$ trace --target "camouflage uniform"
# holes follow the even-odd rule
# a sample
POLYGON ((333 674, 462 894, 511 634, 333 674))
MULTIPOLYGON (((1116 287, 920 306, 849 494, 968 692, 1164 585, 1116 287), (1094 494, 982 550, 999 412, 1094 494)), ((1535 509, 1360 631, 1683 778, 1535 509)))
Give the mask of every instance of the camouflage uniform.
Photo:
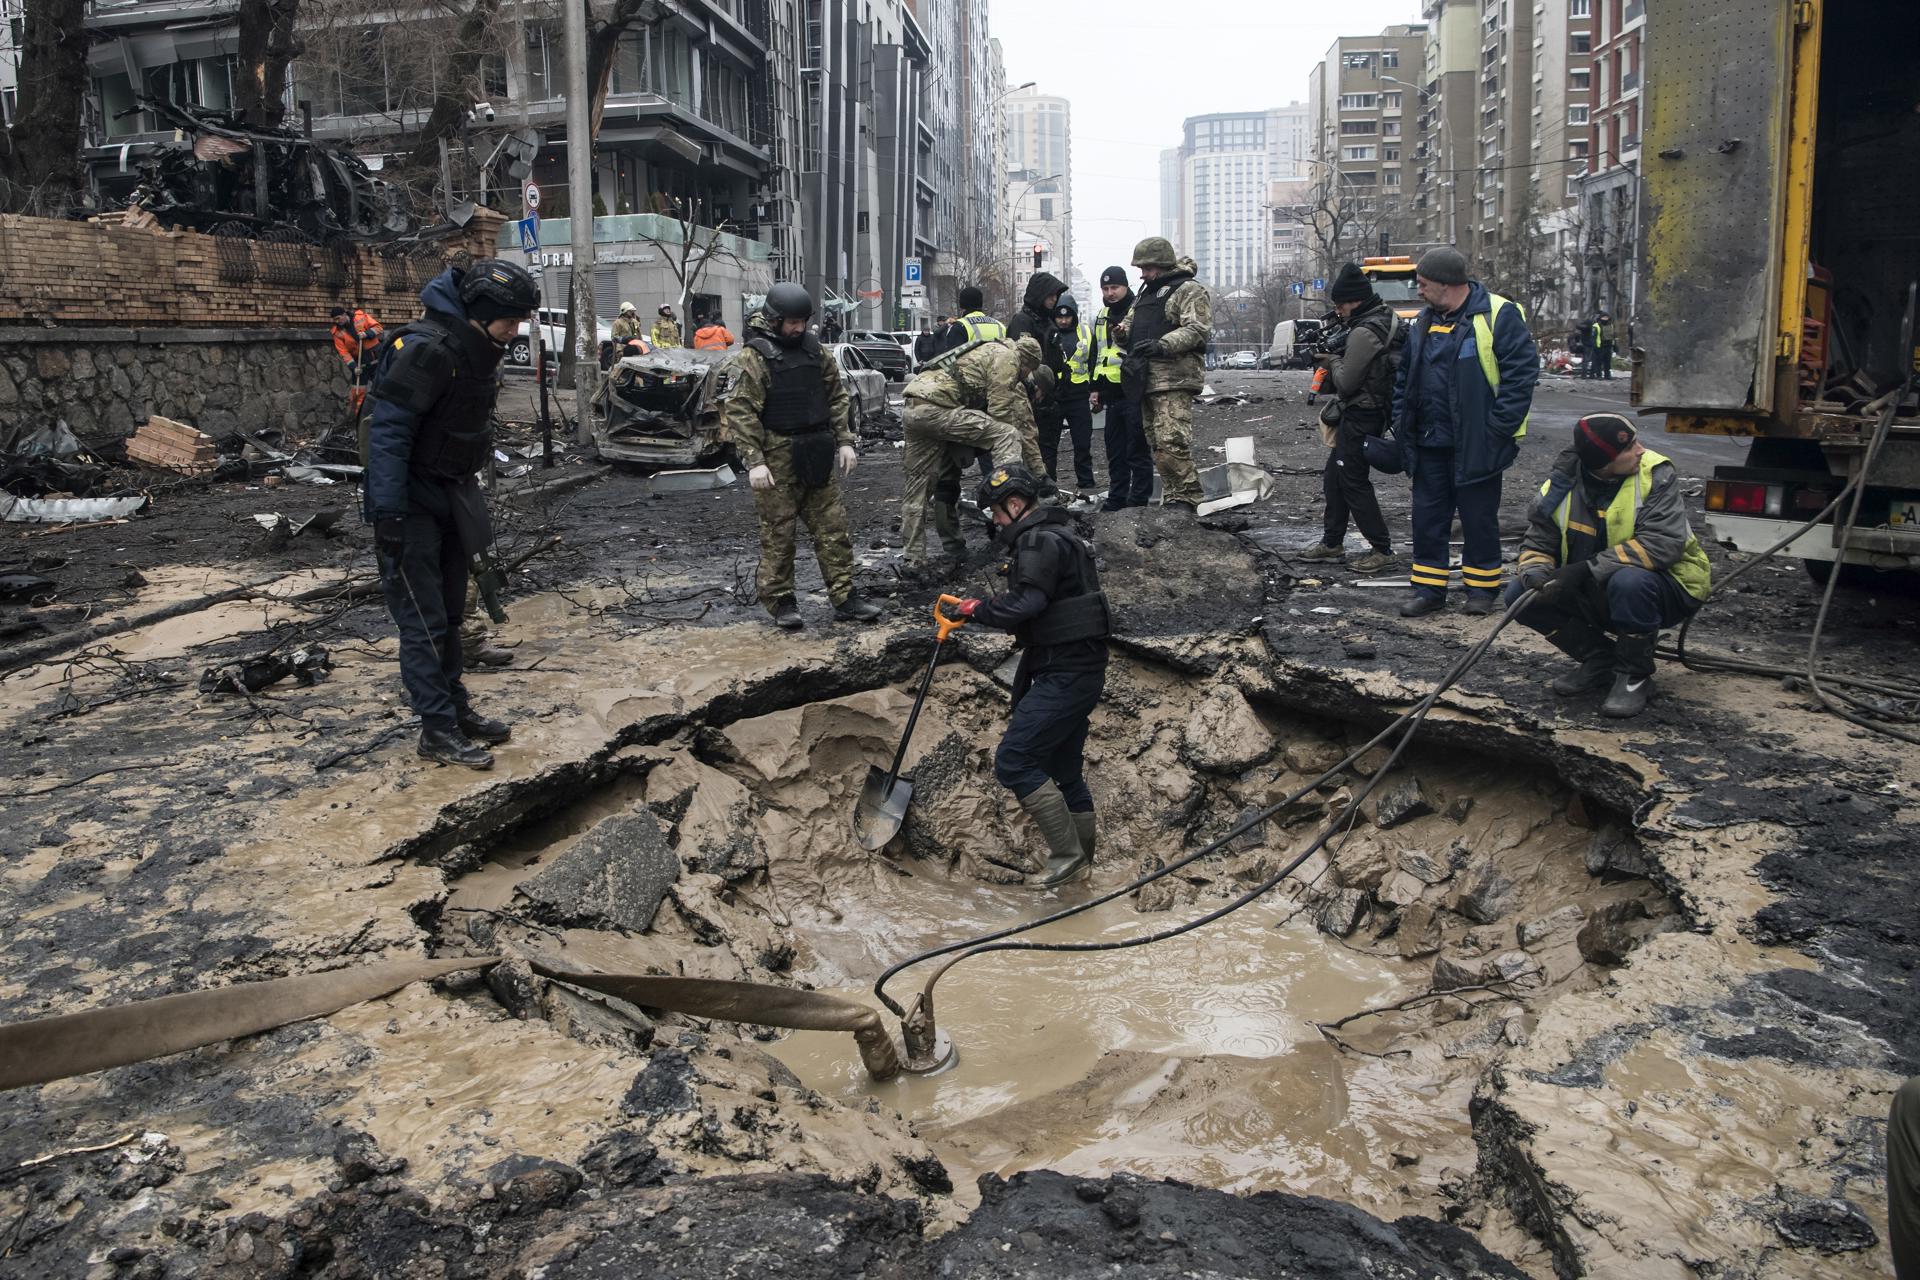
MULTIPOLYGON (((905 388, 905 484, 902 521, 903 557, 909 569, 924 566, 926 505, 934 498, 934 524, 946 553, 957 556, 964 553, 956 507, 933 497, 942 473, 965 470, 977 448, 988 450, 995 465, 1021 459, 1028 445, 1015 423, 1032 421, 1031 403, 1023 379, 1038 363, 1038 344, 1028 337, 1018 346, 1003 340, 989 341, 917 375, 905 388)), ((1036 434, 1031 448, 1038 450, 1036 434)))
POLYGON ((1128 318, 1115 329, 1123 348, 1134 340, 1145 303, 1149 311, 1156 302, 1164 306, 1165 329, 1160 335, 1170 354, 1144 361, 1143 423, 1162 483, 1164 501, 1196 506, 1204 499, 1192 452, 1193 400, 1204 386, 1203 354, 1212 334, 1211 303, 1207 289, 1193 278, 1198 268, 1190 257, 1175 258, 1170 244, 1163 238, 1152 236, 1135 249, 1135 263, 1171 267, 1154 281, 1142 285, 1128 318))
MULTIPOLYGON (((831 468, 825 485, 803 489, 795 473, 793 438, 766 429, 762 423, 770 376, 765 359, 749 344, 731 359, 733 386, 722 408, 722 428, 748 469, 765 464, 775 480, 770 489, 753 491, 759 519, 761 548, 757 577, 759 599, 772 613, 780 601, 794 595, 795 521, 805 522, 833 603, 837 606, 851 597, 853 559, 848 520, 840 495, 836 473, 831 468)), ((855 446, 855 438, 849 426, 849 400, 833 355, 822 348, 819 359, 825 381, 835 448, 855 446)), ((749 335, 770 333, 770 327, 758 312, 748 320, 749 335)))

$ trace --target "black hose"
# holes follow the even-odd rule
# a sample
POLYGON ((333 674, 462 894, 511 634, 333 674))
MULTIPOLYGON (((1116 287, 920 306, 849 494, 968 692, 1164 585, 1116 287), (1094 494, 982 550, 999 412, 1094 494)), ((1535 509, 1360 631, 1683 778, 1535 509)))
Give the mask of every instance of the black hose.
POLYGON ((1344 828, 1349 836, 1362 804, 1405 751, 1415 731, 1442 694, 1478 662, 1496 637, 1537 594, 1531 590, 1520 593, 1487 633, 1454 662, 1429 694, 1336 764, 1283 799, 1246 818, 1198 850, 1114 890, 1053 914, 983 935, 933 948, 896 963, 877 978, 873 988, 876 998, 896 1015, 905 1017, 907 1012, 884 991, 888 981, 904 970, 938 957, 963 952, 934 972, 922 991, 927 999, 940 978, 959 961, 991 951, 1098 951, 1126 949, 1168 939, 1207 925, 1251 903, 1274 888, 1344 828), (1009 943, 1002 940, 1063 920, 1134 892, 1209 855, 1280 812, 1355 762, 1359 757, 1402 729, 1406 730, 1383 765, 1373 775, 1345 811, 1328 824, 1303 852, 1265 881, 1229 903, 1173 928, 1114 942, 1070 943, 1009 943))

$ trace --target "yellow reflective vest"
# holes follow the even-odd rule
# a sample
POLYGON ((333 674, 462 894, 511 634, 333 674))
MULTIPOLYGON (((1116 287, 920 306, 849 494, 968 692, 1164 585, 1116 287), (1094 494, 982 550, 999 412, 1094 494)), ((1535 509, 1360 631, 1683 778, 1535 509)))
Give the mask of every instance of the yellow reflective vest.
POLYGON ((1068 382, 1073 385, 1084 386, 1090 381, 1092 364, 1092 334, 1086 323, 1078 323, 1076 327, 1077 344, 1074 351, 1067 359, 1068 382))
POLYGON ((1112 337, 1108 313, 1104 308, 1097 314, 1093 327, 1093 339, 1097 359, 1092 375, 1094 381, 1119 384, 1122 378, 1121 355, 1117 341, 1112 337))
MULTIPOLYGON (((1653 470, 1671 460, 1648 448, 1643 453, 1632 484, 1623 484, 1604 513, 1606 549, 1624 565, 1651 570, 1655 566, 1635 537, 1637 512, 1653 485, 1653 470)), ((1691 597, 1704 602, 1710 590, 1710 564, 1697 539, 1690 534, 1679 561, 1667 570, 1691 597)), ((1573 491, 1571 487, 1553 514, 1561 533, 1560 564, 1567 564, 1569 556, 1569 529, 1575 525, 1572 516, 1573 491)), ((1577 531, 1592 536, 1599 532, 1582 524, 1577 531)), ((1551 478, 1540 486, 1542 497, 1547 495, 1552 483, 1551 478)))
POLYGON ((962 325, 966 333, 968 341, 988 341, 1006 338, 1006 328, 1002 323, 989 317, 982 312, 975 311, 959 318, 958 323, 962 325))
MULTIPOLYGON (((1501 377, 1496 357, 1493 350, 1493 327, 1502 309, 1507 306, 1515 306, 1524 322, 1525 314, 1524 308, 1508 299, 1488 291, 1490 310, 1484 313, 1476 313, 1472 316, 1477 357, 1484 375, 1491 389, 1496 393, 1501 385, 1501 377)), ((1517 441, 1525 437, 1531 416, 1529 412, 1511 438, 1517 441)))

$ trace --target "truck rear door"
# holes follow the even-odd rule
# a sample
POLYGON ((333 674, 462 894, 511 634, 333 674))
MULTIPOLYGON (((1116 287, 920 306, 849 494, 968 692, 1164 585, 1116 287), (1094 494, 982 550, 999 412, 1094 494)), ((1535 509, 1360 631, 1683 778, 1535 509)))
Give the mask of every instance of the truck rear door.
POLYGON ((1646 280, 1635 326, 1634 343, 1646 352, 1641 372, 1640 406, 1764 414, 1772 408, 1781 286, 1794 37, 1794 0, 1649 0, 1642 152, 1646 280))

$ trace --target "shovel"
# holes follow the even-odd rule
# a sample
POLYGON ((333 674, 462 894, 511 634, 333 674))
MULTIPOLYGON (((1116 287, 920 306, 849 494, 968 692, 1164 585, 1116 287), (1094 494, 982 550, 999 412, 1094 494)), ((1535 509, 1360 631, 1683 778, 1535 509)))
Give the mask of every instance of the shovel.
POLYGON ((890 768, 870 767, 853 815, 852 827, 856 842, 866 850, 877 851, 884 847, 901 828, 912 794, 911 779, 900 776, 900 770, 914 727, 928 691, 944 642, 954 630, 966 623, 966 617, 947 617, 941 613, 941 604, 961 604, 961 598, 942 594, 932 607, 938 630, 934 649, 890 768))

